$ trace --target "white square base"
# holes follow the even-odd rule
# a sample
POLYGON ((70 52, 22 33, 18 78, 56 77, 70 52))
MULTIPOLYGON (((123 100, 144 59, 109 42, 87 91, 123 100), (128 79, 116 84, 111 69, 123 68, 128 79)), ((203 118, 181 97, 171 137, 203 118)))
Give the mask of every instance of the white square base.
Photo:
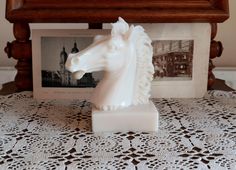
POLYGON ((114 111, 102 111, 95 109, 92 110, 92 128, 93 132, 114 132, 135 131, 139 131, 146 132, 157 131, 158 129, 159 123, 159 113, 154 104, 150 101, 150 103, 149 104, 133 106, 127 108, 114 111))

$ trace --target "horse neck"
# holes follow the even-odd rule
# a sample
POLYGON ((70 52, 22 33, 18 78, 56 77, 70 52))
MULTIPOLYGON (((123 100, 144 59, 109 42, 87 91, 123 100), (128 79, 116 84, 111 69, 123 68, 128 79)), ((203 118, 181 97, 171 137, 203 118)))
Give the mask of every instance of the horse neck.
POLYGON ((113 72, 107 72, 106 75, 105 74, 108 83, 113 84, 113 86, 117 86, 115 87, 119 92, 123 93, 124 91, 127 95, 130 94, 129 96, 133 93, 135 81, 136 66, 135 63, 132 62, 132 64, 128 63, 130 64, 127 63, 128 66, 126 66, 123 68, 119 70, 117 70, 113 72))
POLYGON ((97 86, 93 94, 93 98, 92 101, 97 107, 110 106, 116 106, 120 107, 122 103, 123 104, 127 106, 132 105, 133 103, 135 78, 136 68, 136 64, 132 62, 133 63, 125 63, 128 65, 118 70, 109 72, 105 72, 104 78, 102 80, 97 86))
MULTIPOLYGON (((107 110, 104 108, 110 108, 110 110, 114 110, 118 108, 127 107, 134 104, 134 99, 136 95, 135 94, 137 90, 136 87, 137 86, 135 81, 137 80, 136 76, 136 49, 134 48, 129 48, 129 52, 125 53, 127 55, 119 57, 120 61, 117 61, 122 63, 120 67, 115 70, 110 70, 105 71, 105 73, 104 77, 99 83, 95 89, 92 97, 91 102, 98 108, 102 109, 103 110, 107 110), (125 60, 124 62, 120 60, 125 60)), ((113 67, 118 66, 117 64, 113 67)))

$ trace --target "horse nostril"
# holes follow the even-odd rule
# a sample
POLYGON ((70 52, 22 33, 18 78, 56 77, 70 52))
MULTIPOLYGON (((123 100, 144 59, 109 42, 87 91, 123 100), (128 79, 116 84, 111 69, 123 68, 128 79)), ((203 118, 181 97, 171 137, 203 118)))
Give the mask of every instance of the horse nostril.
POLYGON ((65 64, 65 67, 68 71, 70 67, 69 61, 68 63, 68 59, 65 64))
POLYGON ((68 58, 66 61, 65 66, 66 69, 69 70, 70 70, 71 66, 72 66, 72 62, 71 59, 68 58))

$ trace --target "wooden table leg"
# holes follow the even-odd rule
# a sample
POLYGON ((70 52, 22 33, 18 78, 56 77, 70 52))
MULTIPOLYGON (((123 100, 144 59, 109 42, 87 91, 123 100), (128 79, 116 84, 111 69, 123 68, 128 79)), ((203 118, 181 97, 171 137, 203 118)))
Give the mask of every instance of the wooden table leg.
POLYGON ((211 38, 210 53, 209 64, 208 81, 208 89, 212 89, 212 87, 215 81, 215 77, 213 73, 214 72, 212 72, 215 67, 212 60, 213 59, 217 57, 220 57, 223 51, 223 46, 221 42, 219 41, 215 41, 214 38, 216 37, 217 31, 217 25, 216 23, 212 23, 211 26, 211 38))
POLYGON ((30 31, 29 24, 27 23, 14 23, 13 30, 14 35, 16 39, 16 40, 10 43, 8 41, 5 51, 8 55, 9 58, 12 57, 17 60, 17 65, 15 66, 17 70, 17 73, 15 79, 15 83, 17 90, 17 91, 32 90, 32 53, 31 40, 29 40, 30 36, 30 31))

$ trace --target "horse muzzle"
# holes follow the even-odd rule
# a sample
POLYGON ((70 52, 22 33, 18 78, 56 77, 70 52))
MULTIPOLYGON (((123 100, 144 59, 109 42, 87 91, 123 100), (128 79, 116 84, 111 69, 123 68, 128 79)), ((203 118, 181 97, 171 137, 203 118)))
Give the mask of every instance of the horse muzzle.
POLYGON ((81 79, 84 75, 86 72, 81 70, 79 71, 73 72, 72 75, 74 79, 81 79))
POLYGON ((66 69, 72 73, 72 77, 75 79, 81 79, 86 72, 85 71, 80 69, 79 62, 77 63, 76 64, 74 60, 76 59, 77 60, 79 59, 73 58, 73 55, 69 55, 69 56, 65 64, 66 69))

